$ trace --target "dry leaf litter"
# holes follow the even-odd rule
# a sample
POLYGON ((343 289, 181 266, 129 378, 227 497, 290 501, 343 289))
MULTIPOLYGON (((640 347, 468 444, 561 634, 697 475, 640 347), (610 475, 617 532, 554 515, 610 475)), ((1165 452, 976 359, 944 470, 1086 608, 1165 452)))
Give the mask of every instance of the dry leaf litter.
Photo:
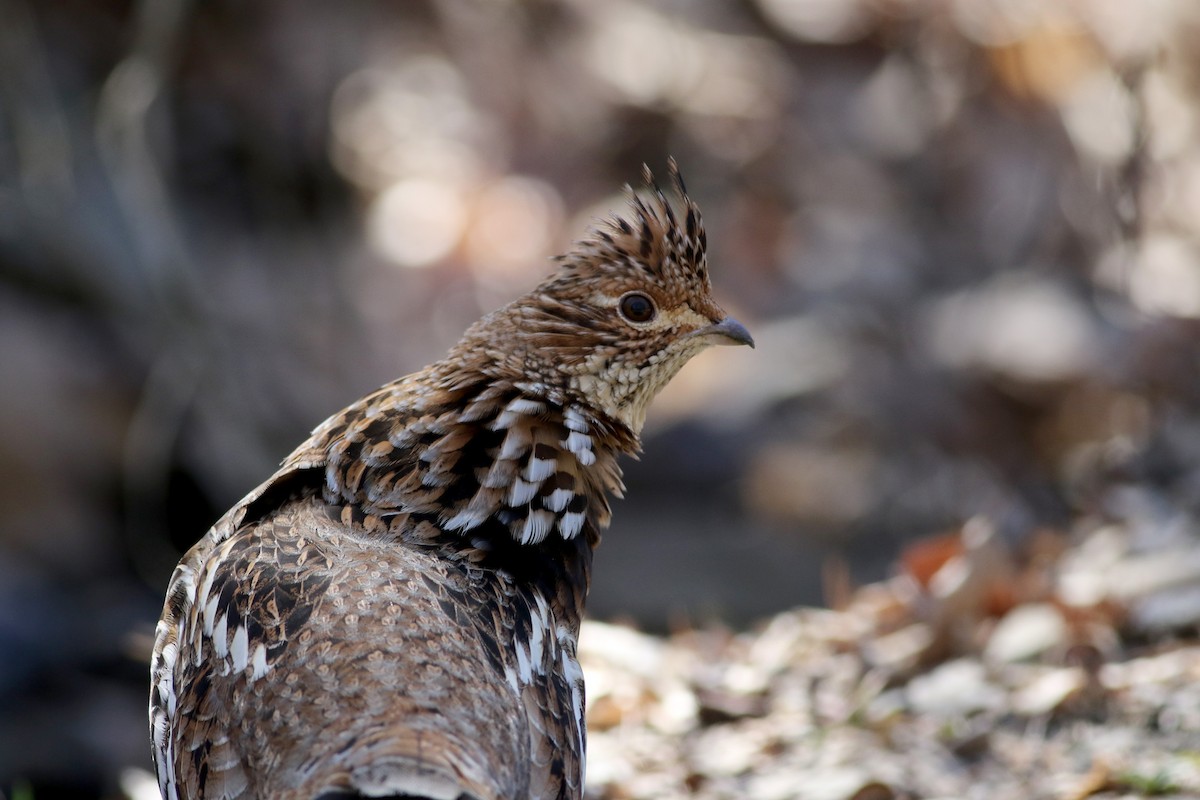
POLYGON ((1021 547, 1005 546, 985 520, 974 520, 952 535, 919 543, 906 552, 894 579, 860 588, 840 610, 800 609, 772 617, 752 632, 737 634, 718 629, 686 630, 663 639, 611 624, 587 622, 580 644, 589 688, 589 796, 601 800, 692 798, 767 800, 885 800, 889 798, 1035 798, 1200 797, 1200 645, 1193 634, 1200 617, 1200 545, 1186 537, 1157 551, 1141 553, 1135 531, 1103 526, 1072 538, 1046 531, 1021 547))

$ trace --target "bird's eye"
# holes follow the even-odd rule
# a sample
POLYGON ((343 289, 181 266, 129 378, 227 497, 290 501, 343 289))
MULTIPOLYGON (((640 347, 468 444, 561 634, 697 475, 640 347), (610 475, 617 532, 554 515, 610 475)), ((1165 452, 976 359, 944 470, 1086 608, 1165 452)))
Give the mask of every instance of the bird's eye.
POLYGON ((657 310, 652 300, 644 294, 632 291, 621 298, 619 308, 622 315, 628 320, 635 323, 644 323, 653 319, 657 310))

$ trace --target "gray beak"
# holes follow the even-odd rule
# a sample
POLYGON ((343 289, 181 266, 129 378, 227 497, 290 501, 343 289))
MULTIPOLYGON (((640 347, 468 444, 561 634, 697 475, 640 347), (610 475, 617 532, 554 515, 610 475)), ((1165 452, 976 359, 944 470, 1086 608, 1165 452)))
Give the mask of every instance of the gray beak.
POLYGON ((696 331, 694 335, 712 339, 712 344, 723 345, 747 345, 754 349, 754 341, 750 333, 745 326, 732 317, 726 317, 724 320, 696 331))

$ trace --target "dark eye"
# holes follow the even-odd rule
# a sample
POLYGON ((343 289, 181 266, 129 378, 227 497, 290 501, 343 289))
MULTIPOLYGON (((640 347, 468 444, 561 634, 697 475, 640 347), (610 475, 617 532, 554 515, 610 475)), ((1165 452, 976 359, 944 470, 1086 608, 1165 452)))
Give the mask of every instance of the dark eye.
POLYGON ((656 311, 653 301, 643 293, 632 292, 621 298, 619 307, 622 315, 631 322, 638 323, 644 323, 653 319, 656 311))

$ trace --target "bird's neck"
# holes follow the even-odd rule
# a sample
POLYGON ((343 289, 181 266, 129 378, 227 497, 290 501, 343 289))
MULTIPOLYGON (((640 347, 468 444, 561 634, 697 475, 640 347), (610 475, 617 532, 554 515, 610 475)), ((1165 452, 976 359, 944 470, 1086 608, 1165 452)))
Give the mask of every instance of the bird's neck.
POLYGON ((610 520, 609 495, 620 496, 623 490, 618 455, 638 451, 637 437, 626 425, 607 419, 568 396, 535 381, 523 382, 445 370, 435 365, 424 372, 385 387, 329 421, 316 432, 310 444, 322 450, 326 499, 363 516, 368 530, 376 529, 409 539, 462 540, 483 551, 516 545, 528 549, 581 540, 590 550, 610 520))

